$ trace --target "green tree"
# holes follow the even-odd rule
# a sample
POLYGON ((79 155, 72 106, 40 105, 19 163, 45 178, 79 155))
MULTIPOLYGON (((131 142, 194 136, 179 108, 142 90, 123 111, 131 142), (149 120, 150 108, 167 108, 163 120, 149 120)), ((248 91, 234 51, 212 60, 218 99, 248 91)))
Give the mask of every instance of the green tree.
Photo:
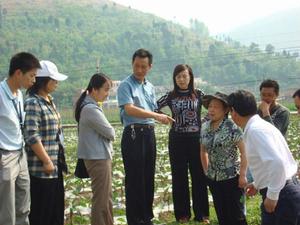
POLYGON ((250 46, 249 47, 249 52, 252 53, 256 53, 260 51, 259 49, 259 45, 257 44, 252 42, 250 46))
POLYGON ((266 53, 272 55, 274 54, 275 48, 273 45, 269 44, 267 46, 266 44, 265 51, 266 53))
POLYGON ((196 19, 190 19, 190 26, 191 30, 192 30, 201 38, 207 38, 209 35, 209 31, 207 27, 204 23, 199 21, 196 19))

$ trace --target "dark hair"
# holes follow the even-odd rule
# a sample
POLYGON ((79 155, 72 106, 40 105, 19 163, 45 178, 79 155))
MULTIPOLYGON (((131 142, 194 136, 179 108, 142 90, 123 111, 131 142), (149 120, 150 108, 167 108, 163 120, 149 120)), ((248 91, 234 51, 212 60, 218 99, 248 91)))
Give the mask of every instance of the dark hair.
POLYGON ((24 73, 25 73, 33 69, 36 69, 41 68, 39 61, 35 56, 29 53, 25 52, 21 52, 16 54, 11 58, 9 68, 9 76, 12 76, 15 72, 15 71, 19 69, 24 73))
POLYGON ((144 49, 141 48, 141 49, 136 50, 132 57, 132 63, 133 63, 136 57, 143 58, 148 58, 149 60, 149 65, 153 64, 152 63, 153 57, 152 55, 148 50, 144 49))
POLYGON ((216 98, 211 98, 208 102, 208 106, 213 99, 217 100, 222 103, 223 109, 227 109, 229 107, 227 103, 226 103, 220 99, 216 98))
POLYGON ((183 71, 188 70, 189 75, 190 77, 190 81, 188 85, 188 89, 193 97, 197 96, 196 95, 196 92, 194 86, 194 77, 192 69, 189 65, 185 64, 179 64, 174 68, 173 75, 173 82, 174 88, 171 94, 172 97, 176 97, 179 92, 180 89, 176 82, 176 77, 179 73, 183 71))
POLYGON ((81 94, 76 103, 75 108, 75 119, 78 123, 79 122, 81 110, 82 108, 82 104, 88 92, 90 93, 93 89, 98 89, 102 87, 105 83, 106 82, 111 80, 104 74, 102 73, 95 73, 91 78, 87 87, 83 93, 81 94))
POLYGON ((27 89, 26 94, 33 95, 38 93, 38 91, 45 87, 46 87, 47 83, 52 79, 49 77, 36 77, 36 81, 31 87, 27 89))
POLYGON ((293 95, 292 97, 295 98, 296 96, 300 98, 300 89, 298 89, 293 95))
POLYGON ((260 84, 260 90, 261 92, 262 88, 274 88, 274 90, 277 96, 278 94, 279 96, 279 85, 277 81, 269 79, 265 80, 260 84))
POLYGON ((240 116, 249 116, 253 115, 257 113, 257 106, 256 101, 254 95, 250 92, 243 90, 239 90, 235 92, 230 94, 228 97, 228 102, 229 106, 233 108, 240 116))

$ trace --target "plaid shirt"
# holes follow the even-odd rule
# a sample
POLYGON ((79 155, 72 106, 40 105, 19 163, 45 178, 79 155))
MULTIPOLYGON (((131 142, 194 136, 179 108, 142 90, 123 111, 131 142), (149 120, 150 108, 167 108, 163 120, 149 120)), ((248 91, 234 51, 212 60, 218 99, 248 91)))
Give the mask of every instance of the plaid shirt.
POLYGON ((60 127, 60 117, 50 95, 51 102, 48 102, 43 98, 37 95, 34 95, 25 100, 25 110, 26 114, 25 116, 24 133, 26 145, 26 149, 28 157, 28 166, 30 174, 37 177, 44 178, 58 178, 57 166, 59 146, 57 138, 58 131, 60 127), (40 140, 46 151, 53 163, 56 169, 53 173, 49 175, 43 172, 43 163, 38 158, 30 147, 32 145, 38 142, 40 140))

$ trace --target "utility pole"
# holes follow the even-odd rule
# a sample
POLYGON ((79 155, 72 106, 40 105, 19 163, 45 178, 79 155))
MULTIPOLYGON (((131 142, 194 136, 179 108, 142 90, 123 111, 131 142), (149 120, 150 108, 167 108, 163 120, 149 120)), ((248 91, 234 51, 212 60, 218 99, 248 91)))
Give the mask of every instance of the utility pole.
POLYGON ((100 69, 100 60, 101 59, 97 58, 96 65, 96 72, 99 73, 100 69))
POLYGON ((0 2, 0 28, 2 28, 2 6, 0 2))

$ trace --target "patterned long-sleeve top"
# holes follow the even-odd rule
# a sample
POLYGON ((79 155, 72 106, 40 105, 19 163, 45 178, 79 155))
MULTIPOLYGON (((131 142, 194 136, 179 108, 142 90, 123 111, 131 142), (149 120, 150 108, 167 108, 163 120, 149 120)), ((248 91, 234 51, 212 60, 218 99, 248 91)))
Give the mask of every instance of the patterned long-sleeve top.
POLYGON ((24 133, 26 145, 26 149, 28 158, 28 166, 30 174, 37 177, 42 178, 58 178, 58 173, 57 169, 55 171, 49 175, 43 171, 43 165, 42 161, 38 159, 36 155, 30 147, 32 145, 40 141, 44 147, 47 153, 55 166, 57 167, 58 160, 59 144, 57 139, 57 135, 61 125, 60 120, 60 114, 56 110, 55 104, 54 104, 51 99, 50 103, 40 96, 34 95, 25 100, 25 110, 26 114, 25 116, 24 133))
POLYGON ((172 92, 168 92, 157 101, 158 108, 157 109, 158 112, 164 107, 168 106, 170 109, 172 114, 172 118, 176 121, 172 124, 171 131, 175 133, 175 134, 193 136, 199 136, 201 129, 201 118, 202 96, 205 94, 200 90, 196 88, 196 96, 192 95, 189 91, 180 91, 176 96, 172 97, 172 92))

